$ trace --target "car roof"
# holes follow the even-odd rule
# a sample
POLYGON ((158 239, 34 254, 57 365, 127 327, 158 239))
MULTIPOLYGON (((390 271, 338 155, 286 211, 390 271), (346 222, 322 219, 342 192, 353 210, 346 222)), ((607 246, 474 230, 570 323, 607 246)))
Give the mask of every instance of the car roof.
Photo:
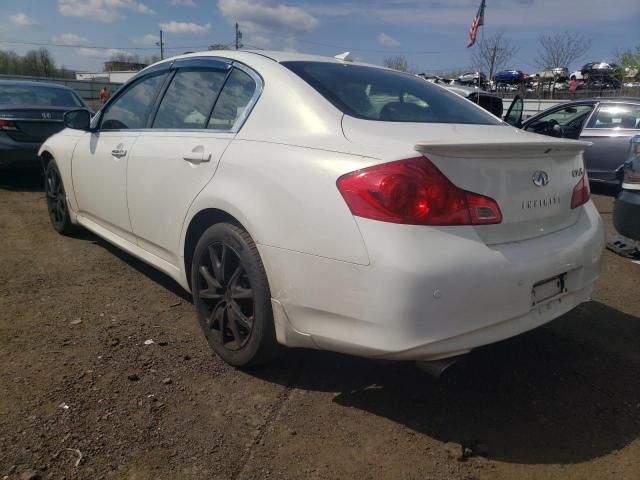
POLYGON ((73 90, 67 86, 46 82, 33 81, 11 80, 0 80, 0 86, 43 86, 52 88, 56 88, 68 90, 73 90))
POLYGON ((619 96, 617 97, 593 97, 577 99, 566 103, 567 104, 579 103, 588 102, 613 103, 626 102, 636 103, 640 103, 640 97, 631 97, 619 96))
POLYGON ((184 58, 197 57, 219 57, 242 62, 247 59, 247 54, 258 56, 272 60, 279 63, 297 61, 318 62, 322 62, 342 64, 350 64, 380 68, 381 69, 386 69, 386 67, 357 61, 347 61, 328 56, 305 54, 296 52, 257 50, 208 50, 204 51, 190 52, 186 54, 178 55, 164 60, 164 62, 170 62, 184 58))

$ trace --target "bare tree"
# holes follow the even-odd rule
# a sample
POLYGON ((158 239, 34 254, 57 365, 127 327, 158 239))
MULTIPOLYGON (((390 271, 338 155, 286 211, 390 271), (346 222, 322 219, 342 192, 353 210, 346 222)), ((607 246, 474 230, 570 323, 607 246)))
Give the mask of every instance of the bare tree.
POLYGON ((591 40, 581 33, 567 31, 554 35, 542 35, 539 37, 540 51, 534 62, 541 68, 569 67, 574 62, 580 59, 587 53, 591 46, 591 40))
POLYGON ((473 65, 480 70, 489 74, 488 78, 493 79, 495 73, 503 68, 517 52, 518 48, 514 46, 508 38, 505 38, 503 32, 498 32, 487 38, 479 41, 477 47, 473 49, 472 56, 473 65))
POLYGON ((408 61, 404 56, 399 55, 391 57, 386 57, 383 61, 383 65, 388 68, 404 72, 407 72, 409 69, 408 61))

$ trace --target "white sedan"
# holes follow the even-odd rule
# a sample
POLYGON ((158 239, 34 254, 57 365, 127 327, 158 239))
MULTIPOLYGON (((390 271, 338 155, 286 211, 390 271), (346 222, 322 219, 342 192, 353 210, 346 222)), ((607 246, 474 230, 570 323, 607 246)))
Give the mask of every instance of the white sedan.
POLYGON ((272 358, 284 346, 323 349, 376 358, 427 361, 452 357, 537 327, 588 301, 599 272, 604 242, 603 224, 591 200, 582 154, 589 143, 548 138, 515 129, 463 98, 412 75, 343 60, 292 53, 219 51, 187 54, 148 67, 120 89, 90 122, 85 111, 68 112, 65 121, 68 128, 48 139, 39 152, 46 166, 46 194, 52 225, 63 235, 80 225, 169 275, 192 294, 201 326, 212 348, 226 361, 237 366, 254 365, 272 358))

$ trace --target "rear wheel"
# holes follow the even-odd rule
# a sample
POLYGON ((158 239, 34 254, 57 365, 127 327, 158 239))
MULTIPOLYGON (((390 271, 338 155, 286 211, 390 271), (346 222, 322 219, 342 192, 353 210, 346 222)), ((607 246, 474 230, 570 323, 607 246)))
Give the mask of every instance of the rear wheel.
POLYGON ((45 169, 45 191, 48 211, 51 223, 54 229, 61 234, 68 235, 76 232, 76 227, 71 223, 63 182, 55 160, 51 160, 47 165, 45 169))
POLYGON ((245 230, 233 224, 221 223, 209 227, 203 234, 197 244, 193 258, 191 276, 191 285, 201 327, 210 345, 217 354, 229 364, 240 367, 257 365, 271 359, 281 351, 276 341, 269 286, 263 265, 254 242, 245 230))

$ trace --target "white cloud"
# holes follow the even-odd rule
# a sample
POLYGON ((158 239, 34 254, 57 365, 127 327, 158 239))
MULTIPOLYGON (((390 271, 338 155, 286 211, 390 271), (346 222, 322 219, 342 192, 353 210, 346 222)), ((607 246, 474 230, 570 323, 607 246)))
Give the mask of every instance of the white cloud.
POLYGON ((82 56, 94 58, 107 59, 111 58, 113 56, 122 54, 125 55, 130 55, 130 53, 124 50, 118 49, 106 49, 108 50, 89 48, 77 48, 77 53, 82 56))
POLYGON ((14 25, 23 28, 40 27, 40 24, 23 13, 18 13, 9 16, 10 22, 14 25))
MULTIPOLYGON (((607 8, 610 4, 610 0, 563 0, 561 7, 556 0, 493 0, 485 16, 486 26, 515 29, 520 28, 535 28, 535 25, 544 25, 545 29, 551 27, 574 28, 570 26, 585 24, 593 25, 640 15, 640 5, 637 0, 616 0, 614 8, 607 8), (590 4, 585 8, 586 3, 590 4)), ((351 0, 337 4, 315 2, 307 0, 306 11, 317 16, 348 16, 373 23, 397 26, 459 28, 467 31, 470 24, 477 11, 479 0, 396 0, 368 0, 365 8, 358 2, 351 0)))
POLYGON ((378 43, 381 45, 389 47, 396 47, 400 46, 400 42, 394 38, 384 33, 380 33, 377 38, 378 43))
POLYGON ((158 43, 159 41, 159 36, 157 35, 151 34, 147 34, 147 35, 135 37, 132 38, 133 43, 140 45, 155 45, 157 41, 158 43))
POLYGON ((298 34, 307 33, 314 29, 319 23, 317 19, 299 7, 273 3, 268 3, 258 0, 219 0, 218 7, 223 15, 232 20, 240 22, 242 26, 249 29, 278 32, 282 34, 298 34))
POLYGON ((89 40, 84 37, 71 33, 65 33, 58 35, 54 35, 52 38, 52 43, 64 45, 80 45, 89 43, 89 40))
POLYGON ((58 0, 58 11, 65 16, 73 16, 106 23, 110 23, 121 16, 121 11, 125 10, 143 14, 155 14, 155 11, 143 3, 133 0, 58 0))
POLYGON ((205 34, 209 32, 211 26, 210 22, 204 25, 194 24, 196 23, 170 21, 172 22, 160 23, 159 25, 162 30, 169 33, 182 33, 201 34, 205 34))
POLYGON ((170 0, 168 3, 172 6, 182 6, 195 7, 196 3, 192 0, 170 0))

